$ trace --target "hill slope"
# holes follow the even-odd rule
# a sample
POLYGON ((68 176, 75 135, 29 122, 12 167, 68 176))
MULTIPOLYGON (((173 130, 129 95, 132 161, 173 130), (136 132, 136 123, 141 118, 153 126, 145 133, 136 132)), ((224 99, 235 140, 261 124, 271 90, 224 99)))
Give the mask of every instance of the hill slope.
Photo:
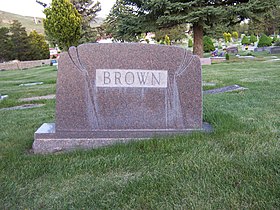
MULTIPOLYGON (((23 16, 7 12, 3 11, 0 10, 0 27, 10 27, 10 24, 14 21, 12 20, 16 20, 20 21, 23 26, 24 27, 25 27, 27 32, 29 33, 33 30, 35 30, 39 33, 44 34, 43 19, 44 18, 40 18, 36 17, 37 23, 36 25, 35 20, 35 18, 33 17, 27 16, 23 16)), ((103 23, 105 19, 101 17, 97 17, 91 24, 91 27, 95 27, 99 26, 103 23)))
POLYGON ((14 21, 12 20, 16 20, 20 21, 23 26, 24 27, 25 27, 27 32, 29 33, 33 30, 35 30, 39 33, 43 34, 44 32, 43 23, 42 18, 36 18, 37 22, 37 24, 35 23, 35 19, 34 17, 24 16, 19 15, 3 11, 0 11, 0 27, 10 27, 10 24, 14 21))

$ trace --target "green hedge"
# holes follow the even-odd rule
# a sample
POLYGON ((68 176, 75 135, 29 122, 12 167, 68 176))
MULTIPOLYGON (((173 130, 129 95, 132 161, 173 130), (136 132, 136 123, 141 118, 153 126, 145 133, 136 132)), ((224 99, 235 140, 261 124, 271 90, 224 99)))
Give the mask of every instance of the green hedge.
POLYGON ((272 39, 264 34, 264 35, 261 36, 258 43, 258 47, 265 47, 273 45, 272 44, 272 39))
POLYGON ((203 46, 204 52, 210 52, 215 50, 214 44, 213 43, 210 37, 206 36, 204 36, 203 41, 204 48, 203 46))

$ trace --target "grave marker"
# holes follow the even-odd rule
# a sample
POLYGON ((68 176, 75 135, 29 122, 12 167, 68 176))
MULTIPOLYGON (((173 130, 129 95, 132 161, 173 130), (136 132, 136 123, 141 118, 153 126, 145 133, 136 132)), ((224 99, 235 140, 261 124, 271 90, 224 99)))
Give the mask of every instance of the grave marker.
POLYGON ((56 123, 45 124, 36 132, 33 147, 35 153, 45 153, 78 148, 89 148, 112 144, 116 142, 124 142, 134 139, 146 139, 155 136, 179 134, 203 130, 210 128, 202 123, 202 100, 201 77, 201 66, 199 58, 183 48, 158 45, 136 44, 125 44, 116 43, 112 44, 86 44, 70 48, 68 52, 62 53, 59 59, 56 100, 56 123))

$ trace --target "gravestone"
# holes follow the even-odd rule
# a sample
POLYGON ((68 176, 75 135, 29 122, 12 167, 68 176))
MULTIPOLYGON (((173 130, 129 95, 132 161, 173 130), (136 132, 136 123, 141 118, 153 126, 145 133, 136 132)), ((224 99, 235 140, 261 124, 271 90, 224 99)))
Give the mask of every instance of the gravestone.
POLYGON ((238 47, 233 46, 231 47, 226 48, 227 53, 236 54, 238 53, 238 47))
POLYGON ((5 99, 8 98, 8 95, 1 95, 0 93, 0 101, 5 99))
POLYGON ((274 46, 276 47, 272 47, 269 49, 269 53, 272 54, 280 54, 280 46, 274 46))
POLYGON ((270 52, 270 48, 272 47, 258 47, 254 49, 254 52, 264 52, 265 51, 270 52))
POLYGON ((18 86, 32 86, 45 84, 42 82, 34 82, 32 83, 27 83, 21 84, 18 86))
POLYGON ((158 45, 136 44, 125 44, 116 43, 112 44, 86 44, 70 48, 68 52, 62 53, 59 60, 58 71, 56 101, 56 123, 43 124, 35 133, 35 140, 33 144, 34 153, 47 153, 78 148, 92 148, 112 144, 118 142, 126 142, 130 140, 146 139, 156 136, 179 134, 210 129, 208 124, 202 124, 202 109, 201 66, 199 58, 183 48, 158 45))
POLYGON ((209 94, 215 94, 227 92, 234 92, 246 90, 249 88, 245 88, 238 85, 232 85, 230 86, 223 87, 221 88, 217 88, 209 90, 203 91, 203 93, 204 95, 209 94))

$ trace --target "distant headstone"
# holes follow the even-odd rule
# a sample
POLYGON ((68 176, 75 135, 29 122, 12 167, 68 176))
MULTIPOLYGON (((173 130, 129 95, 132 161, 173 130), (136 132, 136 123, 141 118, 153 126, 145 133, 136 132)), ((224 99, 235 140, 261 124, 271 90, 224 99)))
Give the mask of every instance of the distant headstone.
POLYGON ((33 144, 34 153, 46 153, 79 148, 92 148, 112 144, 116 142, 124 142, 134 139, 145 139, 155 136, 180 134, 207 129, 207 125, 203 126, 202 119, 202 97, 201 66, 199 58, 182 48, 158 45, 112 43, 114 44, 86 44, 70 48, 68 52, 62 53, 59 60, 59 66, 57 82, 56 105, 56 123, 44 124, 35 134, 35 140, 33 144))
POLYGON ((235 56, 241 59, 255 59, 255 57, 253 56, 243 56, 237 55, 235 56))
POLYGON ((212 82, 203 82, 202 85, 205 86, 216 86, 216 83, 212 82))
POLYGON ((280 61, 280 59, 272 59, 264 61, 265 62, 276 62, 280 61))
POLYGON ((209 94, 215 94, 227 92, 241 91, 246 90, 249 88, 245 88, 238 85, 230 85, 232 86, 228 86, 220 88, 213 89, 204 91, 203 92, 204 95, 209 94))
POLYGON ((43 96, 38 96, 27 98, 23 98, 19 99, 19 101, 24 102, 33 101, 38 100, 42 100, 55 99, 55 95, 53 94, 49 95, 43 96))
POLYGON ((280 46, 274 46, 276 47, 272 47, 269 49, 269 53, 272 54, 280 54, 280 46))
POLYGON ((0 111, 15 110, 21 110, 35 108, 44 106, 46 104, 26 104, 18 106, 17 106, 5 108, 1 108, 0 111))
POLYGON ((31 83, 27 83, 21 84, 18 86, 28 86, 41 85, 44 83, 42 82, 35 82, 31 83))
POLYGON ((211 65, 211 59, 209 58, 200 58, 201 65, 211 65))
POLYGON ((220 63, 226 61, 226 58, 224 57, 211 57, 210 60, 211 58, 211 63, 220 63))
POLYGON ((265 51, 270 52, 270 48, 272 47, 257 47, 259 48, 255 48, 254 51, 255 52, 261 52, 265 51))
POLYGON ((234 47, 230 47, 226 48, 227 53, 236 54, 238 53, 238 47, 232 46, 234 47))
POLYGON ((0 100, 2 100, 9 97, 7 96, 9 95, 1 95, 0 93, 0 100))

